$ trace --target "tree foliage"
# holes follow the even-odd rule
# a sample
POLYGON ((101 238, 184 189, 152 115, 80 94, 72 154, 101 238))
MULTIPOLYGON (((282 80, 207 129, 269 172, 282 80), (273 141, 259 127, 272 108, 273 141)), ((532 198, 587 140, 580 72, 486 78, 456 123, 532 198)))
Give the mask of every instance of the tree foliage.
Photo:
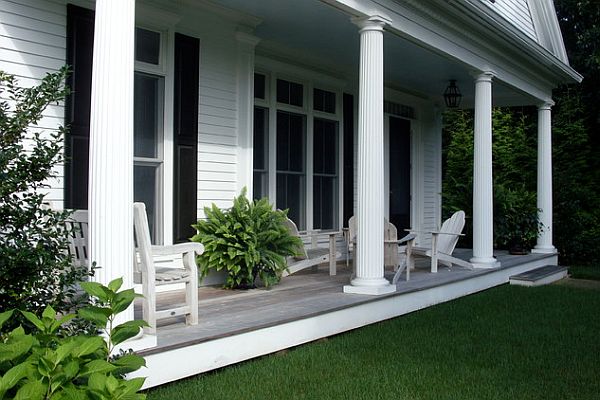
POLYGON ((0 181, 0 309, 18 309, 31 311, 39 315, 48 305, 59 311, 66 311, 72 306, 75 295, 75 283, 84 280, 89 272, 72 268, 68 251, 68 233, 64 223, 69 213, 56 211, 44 206, 44 190, 54 175, 53 168, 62 161, 63 138, 65 129, 61 127, 56 131, 51 133, 41 131, 36 127, 47 107, 62 100, 68 91, 63 84, 68 71, 64 68, 58 72, 46 76, 39 85, 28 88, 19 87, 15 77, 0 71, 0 181))

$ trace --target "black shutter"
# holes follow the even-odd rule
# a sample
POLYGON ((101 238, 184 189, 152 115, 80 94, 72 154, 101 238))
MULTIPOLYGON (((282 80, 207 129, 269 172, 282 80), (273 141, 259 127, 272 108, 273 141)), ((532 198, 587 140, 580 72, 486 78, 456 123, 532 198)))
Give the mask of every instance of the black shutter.
POLYGON ((65 207, 72 209, 87 209, 88 203, 89 138, 92 66, 94 27, 94 11, 69 4, 67 8, 67 63, 71 68, 71 73, 66 81, 71 90, 71 94, 66 98, 65 107, 65 121, 70 130, 66 137, 65 148, 65 207))
POLYGON ((197 214, 197 153, 198 131, 198 98, 199 76, 199 40, 195 38, 176 33, 175 39, 174 109, 174 242, 180 242, 187 241, 195 232, 191 225, 196 222, 197 214))
POLYGON ((343 94, 343 131, 344 138, 343 147, 343 164, 344 168, 343 185, 343 226, 347 226, 347 222, 353 214, 354 198, 354 109, 353 96, 349 94, 343 94))

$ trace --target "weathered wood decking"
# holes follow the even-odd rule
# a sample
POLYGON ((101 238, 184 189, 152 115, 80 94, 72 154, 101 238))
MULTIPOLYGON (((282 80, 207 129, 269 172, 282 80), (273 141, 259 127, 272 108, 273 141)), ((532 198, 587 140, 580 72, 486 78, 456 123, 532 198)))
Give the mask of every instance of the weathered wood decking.
MULTIPOLYGON (((247 332, 316 316, 366 303, 379 301, 383 298, 396 296, 424 290, 470 279, 534 261, 546 259, 549 255, 533 254, 522 256, 512 256, 502 252, 497 252, 497 256, 502 264, 500 269, 470 271, 466 269, 441 267, 437 274, 432 274, 426 269, 418 269, 411 273, 411 280, 407 282, 402 280, 397 284, 398 290, 394 293, 382 296, 359 295, 343 293, 342 287, 350 281, 350 271, 340 264, 337 276, 329 276, 325 265, 317 272, 310 271, 284 278, 281 283, 268 290, 263 288, 247 290, 225 290, 214 287, 199 287, 199 324, 195 326, 186 326, 182 317, 162 320, 158 326, 158 346, 143 352, 143 354, 153 354, 247 332)), ((175 303, 184 303, 183 291, 158 294, 159 308, 171 306, 175 303)), ((472 250, 458 249, 454 252, 461 258, 468 259, 472 250)), ((139 308, 136 308, 136 318, 141 316, 139 308)), ((393 276, 390 270, 388 278, 393 276)))

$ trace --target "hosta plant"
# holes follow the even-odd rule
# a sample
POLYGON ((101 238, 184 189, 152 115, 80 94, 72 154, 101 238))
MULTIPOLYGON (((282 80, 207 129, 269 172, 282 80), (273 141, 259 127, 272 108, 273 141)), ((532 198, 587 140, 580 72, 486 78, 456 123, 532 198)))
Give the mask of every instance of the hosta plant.
MULTIPOLYGON (((114 327, 115 316, 129 307, 136 296, 132 289, 118 291, 122 283, 121 279, 112 281, 108 286, 90 282, 80 284, 90 295, 96 298, 96 305, 79 310, 79 316, 104 327, 104 336, 90 336, 81 334, 69 337, 60 336, 59 327, 74 318, 75 314, 58 315, 50 305, 43 312, 41 317, 26 311, 18 311, 35 327, 33 333, 27 333, 21 325, 0 338, 0 399, 12 398, 33 400, 60 399, 104 400, 113 399, 145 399, 144 395, 136 393, 144 383, 144 378, 124 379, 124 374, 134 371, 145 365, 144 359, 134 354, 122 354, 116 357, 111 355, 115 346, 138 334, 140 327, 146 324, 142 321, 129 321, 114 327)), ((7 322, 17 311, 0 312, 0 326, 7 322)))
POLYGON ((199 220, 195 226, 197 233, 191 240, 204 244, 205 252, 198 257, 200 276, 204 277, 212 270, 228 272, 224 288, 252 287, 258 277, 267 287, 278 282, 283 271, 287 268, 286 257, 296 255, 302 243, 300 239, 290 234, 285 222, 287 215, 286 211, 274 210, 267 199, 251 201, 246 198, 246 188, 235 200, 231 209, 221 210, 215 205, 205 208, 206 220, 199 220))

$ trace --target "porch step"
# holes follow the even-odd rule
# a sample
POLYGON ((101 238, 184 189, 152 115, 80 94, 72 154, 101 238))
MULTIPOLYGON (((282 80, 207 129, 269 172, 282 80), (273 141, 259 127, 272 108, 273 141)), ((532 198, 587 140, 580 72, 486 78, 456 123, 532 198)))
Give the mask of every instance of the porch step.
POLYGON ((566 277, 568 271, 567 267, 563 267, 556 265, 547 265, 520 274, 509 277, 510 284, 525 286, 539 286, 551 283, 557 281, 566 277))

